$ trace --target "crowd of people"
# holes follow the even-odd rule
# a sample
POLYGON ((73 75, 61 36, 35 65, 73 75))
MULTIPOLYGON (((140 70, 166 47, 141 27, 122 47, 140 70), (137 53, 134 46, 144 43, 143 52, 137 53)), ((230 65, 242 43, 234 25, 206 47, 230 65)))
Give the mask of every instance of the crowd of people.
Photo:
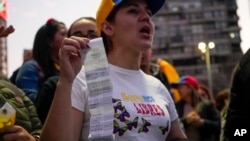
MULTIPOLYGON (((0 141, 80 141, 97 140, 140 141, 148 140, 153 141, 230 141, 240 140, 235 133, 236 129, 248 129, 250 125, 247 105, 249 98, 248 91, 249 79, 249 62, 250 51, 247 52, 239 62, 234 71, 231 86, 214 94, 205 84, 201 84, 194 75, 184 74, 177 82, 171 82, 158 64, 152 61, 152 46, 154 35, 154 24, 151 18, 162 6, 166 0, 102 0, 95 17, 81 17, 72 22, 69 29, 63 22, 53 18, 48 19, 37 31, 34 37, 33 49, 25 54, 23 63, 13 74, 10 78, 0 75, 0 106, 8 103, 16 110, 16 117, 14 125, 9 125, 0 129, 0 141), (114 108, 112 138, 107 139, 107 135, 101 133, 94 137, 90 135, 94 132, 94 128, 91 124, 93 119, 91 118, 90 93, 92 89, 87 82, 86 71, 82 54, 82 50, 88 50, 90 41, 96 38, 102 39, 108 64, 109 78, 112 83, 112 99, 108 105, 114 108), (176 101, 172 90, 177 90, 180 96, 180 100, 176 101)), ((0 38, 6 38, 15 31, 14 26, 5 27, 0 25, 0 38)), ((249 137, 243 140, 250 140, 249 137)))

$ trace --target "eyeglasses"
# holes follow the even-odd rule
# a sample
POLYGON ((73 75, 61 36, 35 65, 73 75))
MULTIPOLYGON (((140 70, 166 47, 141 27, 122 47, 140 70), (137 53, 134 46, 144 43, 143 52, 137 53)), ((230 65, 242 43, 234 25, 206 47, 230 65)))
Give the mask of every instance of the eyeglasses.
POLYGON ((82 32, 78 31, 73 33, 70 35, 72 36, 82 37, 92 39, 99 37, 96 31, 89 31, 85 36, 82 32))

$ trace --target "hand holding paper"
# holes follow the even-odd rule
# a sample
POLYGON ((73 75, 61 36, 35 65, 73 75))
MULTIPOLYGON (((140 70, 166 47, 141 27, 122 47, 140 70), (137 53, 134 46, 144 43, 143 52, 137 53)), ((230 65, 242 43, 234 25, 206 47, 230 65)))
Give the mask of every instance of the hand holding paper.
POLYGON ((0 110, 0 129, 1 129, 7 126, 11 126, 14 125, 16 117, 16 112, 14 108, 8 103, 6 102, 0 110))

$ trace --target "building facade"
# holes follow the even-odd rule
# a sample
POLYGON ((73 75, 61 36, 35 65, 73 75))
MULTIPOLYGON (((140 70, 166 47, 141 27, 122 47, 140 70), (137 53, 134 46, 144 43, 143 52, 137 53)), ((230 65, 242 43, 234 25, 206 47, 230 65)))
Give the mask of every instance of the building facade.
MULTIPOLYGON (((6 76, 7 76, 7 69, 8 71, 7 65, 8 67, 7 62, 7 42, 6 38, 0 38, 0 74, 2 74, 6 76)), ((2 25, 6 25, 6 23, 0 16, 0 24, 2 25)))
POLYGON ((154 54, 154 59, 162 58, 174 65, 180 76, 189 74, 197 77, 200 82, 209 86, 208 79, 208 71, 204 55, 198 48, 199 42, 214 42, 215 48, 209 51, 211 70, 211 74, 212 90, 214 93, 221 89, 230 87, 231 78, 233 70, 243 54, 240 45, 241 39, 239 34, 240 30, 238 23, 237 9, 236 0, 167 0, 165 4, 162 8, 153 18, 155 22, 155 36, 153 48, 154 54))
MULTIPOLYGON (((5 38, 0 38, 0 74, 8 76, 7 75, 8 66, 7 63, 7 39, 5 38)), ((6 11, 7 13, 6 6, 6 0, 0 0, 0 24, 4 26, 6 26, 6 14, 7 16, 6 11)))

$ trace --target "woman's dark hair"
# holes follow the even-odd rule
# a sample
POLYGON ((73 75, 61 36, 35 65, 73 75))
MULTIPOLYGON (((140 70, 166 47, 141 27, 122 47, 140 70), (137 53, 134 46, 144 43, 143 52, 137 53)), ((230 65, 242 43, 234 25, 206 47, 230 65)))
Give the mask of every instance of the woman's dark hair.
POLYGON ((223 89, 225 90, 221 90, 216 94, 215 101, 216 107, 220 112, 224 107, 226 105, 225 100, 229 100, 230 98, 230 90, 228 89, 223 89))
POLYGON ((70 37, 71 35, 71 31, 72 29, 76 22, 77 23, 79 21, 83 20, 83 19, 95 22, 96 24, 96 19, 92 17, 81 17, 76 20, 71 24, 69 29, 67 33, 67 37, 70 37))
POLYGON ((191 98, 192 100, 191 105, 195 108, 197 108, 198 103, 199 105, 200 99, 198 95, 198 93, 196 89, 193 89, 191 93, 191 98))
POLYGON ((213 98, 211 93, 209 89, 206 85, 202 84, 200 84, 199 87, 199 89, 203 90, 206 94, 207 95, 209 100, 213 103, 215 103, 214 100, 214 98, 213 98))
MULTIPOLYGON (((197 89, 194 88, 188 85, 187 86, 191 89, 190 93, 191 91, 190 95, 191 101, 191 106, 195 109, 196 109, 198 105, 201 100, 198 95, 198 93, 197 89)), ((181 101, 185 103, 187 101, 181 97, 181 101)))
POLYGON ((52 59, 51 54, 51 48, 50 44, 54 39, 55 35, 58 30, 60 25, 66 25, 63 23, 51 18, 46 23, 46 24, 41 27, 40 27, 35 36, 33 47, 33 58, 38 64, 44 75, 42 79, 45 80, 49 77, 53 75, 57 72, 52 59))

